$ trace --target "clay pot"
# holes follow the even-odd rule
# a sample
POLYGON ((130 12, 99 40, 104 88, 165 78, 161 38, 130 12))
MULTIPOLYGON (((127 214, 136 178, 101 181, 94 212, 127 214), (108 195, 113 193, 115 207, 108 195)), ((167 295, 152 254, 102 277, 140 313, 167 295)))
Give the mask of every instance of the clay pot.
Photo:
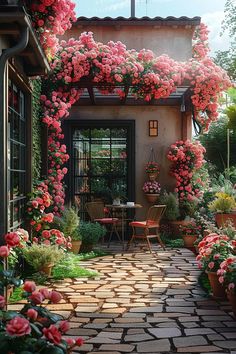
POLYGON ((72 246, 70 250, 72 252, 75 254, 79 254, 78 253, 80 250, 82 242, 81 240, 72 240, 71 242, 72 246))
POLYGON ((215 272, 207 272, 208 276, 208 277, 212 291, 212 293, 215 298, 224 299, 226 298, 226 294, 225 290, 226 290, 225 286, 220 283, 218 279, 217 273, 215 272))
POLYGON ((152 172, 154 173, 147 173, 148 177, 150 181, 155 181, 157 179, 158 173, 156 172, 152 172))
POLYGON ((155 203, 157 200, 159 196, 159 194, 155 194, 153 193, 151 194, 145 194, 146 197, 149 203, 155 203))
POLYGON ((236 213, 216 213, 215 215, 215 219, 216 223, 219 228, 224 226, 227 222, 228 221, 230 221, 236 229, 236 213))
POLYGON ((198 236, 196 235, 183 235, 182 237, 184 242, 184 246, 189 249, 193 252, 195 253, 196 251, 195 252, 195 247, 194 242, 197 240, 198 236))
POLYGON ((232 290, 227 290, 227 297, 232 308, 232 310, 234 314, 235 318, 236 316, 236 293, 234 289, 230 289, 232 290))
POLYGON ((54 265, 55 264, 49 263, 47 264, 46 264, 40 268, 40 271, 44 273, 49 276, 51 276, 52 269, 54 265))

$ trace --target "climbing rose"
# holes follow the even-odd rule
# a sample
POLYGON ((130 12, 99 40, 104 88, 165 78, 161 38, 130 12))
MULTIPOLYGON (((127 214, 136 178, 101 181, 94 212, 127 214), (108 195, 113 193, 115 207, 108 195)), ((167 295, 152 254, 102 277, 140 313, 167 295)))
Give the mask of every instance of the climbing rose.
POLYGON ((34 304, 41 304, 43 302, 44 298, 44 297, 40 292, 36 291, 35 290, 29 298, 34 304))
POLYGON ((0 257, 4 257, 4 258, 9 256, 10 250, 7 246, 1 246, 0 249, 0 257))
POLYGON ((5 235, 5 240, 7 244, 11 247, 14 247, 19 246, 20 240, 20 239, 19 235, 15 232, 11 232, 5 235))
POLYGON ((6 327, 6 332, 11 336, 16 336, 18 337, 30 334, 31 333, 31 329, 30 324, 28 320, 22 317, 17 316, 8 322, 8 323, 6 327))
POLYGON ((51 302, 55 304, 59 302, 60 302, 60 301, 62 298, 61 294, 59 292, 55 291, 52 291, 50 292, 48 297, 51 302))
POLYGON ((31 293, 35 291, 36 290, 36 286, 35 282, 31 281, 25 281, 24 286, 23 284, 23 289, 27 292, 31 293))
POLYGON ((27 313, 27 317, 30 319, 35 321, 36 320, 38 316, 38 312, 35 310, 31 308, 29 309, 28 309, 27 313))
POLYGON ((66 333, 69 329, 70 327, 68 321, 61 321, 59 325, 59 328, 62 333, 66 333))

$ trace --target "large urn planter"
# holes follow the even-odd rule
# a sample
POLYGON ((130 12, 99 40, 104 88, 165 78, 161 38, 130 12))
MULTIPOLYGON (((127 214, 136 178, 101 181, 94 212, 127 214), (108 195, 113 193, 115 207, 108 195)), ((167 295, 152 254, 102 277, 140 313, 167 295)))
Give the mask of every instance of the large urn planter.
POLYGON ((146 193, 145 195, 147 199, 148 202, 151 203, 155 203, 157 200, 159 196, 159 194, 151 193, 150 194, 146 193))
POLYGON ((236 293, 234 289, 230 289, 232 290, 228 290, 227 293, 227 297, 232 308, 232 310, 234 314, 235 318, 236 316, 236 293))
POLYGON ((225 286, 220 283, 218 277, 217 272, 207 272, 208 276, 208 277, 212 291, 212 293, 215 298, 224 299, 226 298, 226 290, 225 286))
POLYGON ((74 241, 76 240, 73 241, 72 239, 71 243, 72 245, 70 251, 74 253, 74 254, 78 254, 80 250, 82 242, 81 240, 78 240, 74 241))
POLYGON ((233 213, 216 213, 215 216, 215 220, 218 227, 224 227, 225 224, 230 221, 235 228, 236 228, 236 212, 231 212, 233 213))
POLYGON ((197 235, 182 235, 183 240, 184 242, 184 246, 189 249, 193 252, 196 253, 195 245, 194 244, 198 237, 197 235))

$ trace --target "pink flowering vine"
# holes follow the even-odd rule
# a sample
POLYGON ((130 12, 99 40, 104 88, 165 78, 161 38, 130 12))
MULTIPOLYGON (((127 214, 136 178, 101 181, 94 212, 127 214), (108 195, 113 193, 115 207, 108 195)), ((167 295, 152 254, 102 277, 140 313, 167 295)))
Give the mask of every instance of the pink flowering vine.
POLYGON ((201 190, 193 186, 193 182, 192 179, 195 172, 203 166, 204 162, 204 155, 205 149, 198 141, 192 142, 189 140, 184 141, 180 140, 171 146, 169 151, 167 157, 172 163, 170 170, 171 175, 175 177, 176 181, 176 185, 175 190, 178 194, 179 200, 186 200, 191 201, 201 196, 201 190))

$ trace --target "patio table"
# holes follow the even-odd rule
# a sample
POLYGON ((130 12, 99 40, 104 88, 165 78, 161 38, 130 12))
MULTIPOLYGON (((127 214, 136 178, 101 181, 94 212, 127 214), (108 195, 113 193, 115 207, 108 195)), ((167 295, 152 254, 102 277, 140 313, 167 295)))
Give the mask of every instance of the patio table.
POLYGON ((122 210, 121 211, 121 230, 122 246, 124 250, 124 236, 125 230, 124 232, 125 216, 125 210, 132 209, 142 208, 142 205, 140 204, 129 205, 125 204, 116 205, 112 204, 108 204, 104 206, 110 209, 122 210))

